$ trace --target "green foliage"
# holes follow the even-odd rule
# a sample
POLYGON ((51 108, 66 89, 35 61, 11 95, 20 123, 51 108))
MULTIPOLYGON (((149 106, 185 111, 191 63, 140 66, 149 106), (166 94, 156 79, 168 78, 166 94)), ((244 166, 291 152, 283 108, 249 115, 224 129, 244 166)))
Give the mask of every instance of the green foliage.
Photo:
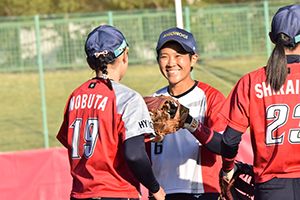
MULTIPOLYGON (((94 12, 114 10, 132 10, 137 9, 158 8, 156 9, 165 8, 171 8, 175 7, 175 0, 149 0, 145 1, 137 0, 92 0, 94 1, 86 0, 22 0, 24 1, 16 0, 0 0, 0 16, 15 16, 24 15, 47 14, 70 13, 94 12)), ((188 6, 190 5, 195 6, 208 4, 233 3, 255 1, 261 1, 259 0, 182 0, 182 6, 188 6)))
POLYGON ((110 0, 109 3, 114 8, 118 8, 126 10, 127 9, 131 10, 135 9, 154 8, 163 8, 174 7, 174 0, 151 0, 147 1, 133 0, 121 0, 123 1, 117 0, 110 0))
MULTIPOLYGON (((47 14, 64 13, 87 12, 95 12, 113 10, 128 10, 150 8, 161 8, 174 7, 174 0, 150 0, 146 1, 134 0, 92 0, 94 1, 86 0, 30 0, 26 0, 22 1, 18 0, 2 0, 0 3, 0 16, 15 16, 24 15, 47 14)), ((183 5, 187 5, 186 0, 183 0, 183 5)))
MULTIPOLYGON (((236 3, 249 2, 249 0, 204 0, 202 1, 208 4, 215 4, 230 3, 236 3)), ((250 0, 254 2, 255 1, 262 1, 260 0, 250 0)))
POLYGON ((0 15, 3 16, 9 16, 28 15, 41 14, 48 13, 52 13, 52 9, 54 8, 54 3, 50 0, 26 0, 22 1, 16 0, 1 0, 0 3, 0 8, 2 8, 0 11, 0 15))

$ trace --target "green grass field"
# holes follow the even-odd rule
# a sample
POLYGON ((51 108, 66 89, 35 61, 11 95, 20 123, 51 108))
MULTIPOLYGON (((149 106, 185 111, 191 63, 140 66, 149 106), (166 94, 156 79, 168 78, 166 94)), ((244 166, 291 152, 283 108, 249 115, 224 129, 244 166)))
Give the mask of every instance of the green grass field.
MULTIPOLYGON (((36 72, 23 72, 21 73, 0 73, 0 81, 1 109, 0 122, 1 129, 0 134, 0 152, 26 150, 44 148, 43 122, 40 93, 39 74, 36 72)), ((94 73, 87 67, 83 69, 58 70, 48 71, 44 73, 45 90, 46 97, 49 146, 51 147, 62 146, 56 139, 56 135, 62 121, 64 108, 69 95, 74 89, 87 80, 94 77, 94 73)), ((212 59, 200 61, 194 68, 193 75, 195 80, 207 83, 221 91, 226 96, 227 96, 237 80, 247 73, 265 65, 266 61, 266 55, 259 57, 250 57, 223 59, 212 59)), ((122 83, 135 90, 143 96, 149 95, 167 84, 166 79, 161 75, 158 66, 155 64, 150 65, 130 66, 121 82, 122 83)))

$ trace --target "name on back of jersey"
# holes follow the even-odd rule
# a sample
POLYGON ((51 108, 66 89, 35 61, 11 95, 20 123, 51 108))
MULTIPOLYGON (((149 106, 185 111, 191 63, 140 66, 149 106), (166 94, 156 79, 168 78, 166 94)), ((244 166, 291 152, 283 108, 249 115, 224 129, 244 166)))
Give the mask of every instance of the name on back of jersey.
POLYGON ((93 109, 97 109, 103 111, 104 111, 107 103, 108 97, 98 94, 83 94, 75 96, 74 96, 70 99, 69 110, 70 111, 72 111, 74 109, 86 109, 84 108, 93 109))
POLYGON ((300 87, 298 78, 297 80, 287 80, 285 85, 277 92, 273 91, 270 85, 265 82, 263 82, 260 84, 256 84, 254 88, 255 88, 256 96, 257 98, 261 98, 276 95, 284 95, 295 94, 299 94, 300 90, 299 87, 299 85, 300 87))

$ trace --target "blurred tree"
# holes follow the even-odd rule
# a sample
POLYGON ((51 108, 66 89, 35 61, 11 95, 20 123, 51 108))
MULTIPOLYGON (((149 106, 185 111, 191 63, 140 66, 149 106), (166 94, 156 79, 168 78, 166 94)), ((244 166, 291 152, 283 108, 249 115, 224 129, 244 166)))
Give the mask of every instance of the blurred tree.
POLYGON ((24 1, 16 0, 1 0, 0 3, 0 15, 3 16, 8 16, 25 15, 29 15, 41 13, 47 13, 51 12, 51 8, 53 8, 53 2, 50 0, 22 0, 24 1))
MULTIPOLYGON (((22 0, 24 1, 16 0, 0 0, 0 16, 12 16, 23 15, 46 14, 68 13, 89 12, 93 12, 113 10, 131 10, 135 9, 158 8, 167 8, 174 7, 175 1, 173 0, 108 0, 47 0, 22 0)), ((182 6, 193 5, 209 4, 224 3, 234 3, 250 1, 262 1, 260 0, 182 0, 182 6)))
MULTIPOLYGON (((22 0, 24 1, 16 0, 0 0, 0 16, 13 16, 24 15, 47 14, 67 13, 84 12, 94 12, 112 10, 131 10, 135 9, 158 8, 167 8, 174 7, 174 0, 149 0, 145 1, 137 0, 92 0, 94 1, 86 0, 22 0)), ((189 0, 182 0, 182 6, 188 5, 189 0)))
POLYGON ((229 3, 237 3, 248 2, 263 1, 261 0, 195 0, 199 2, 200 1, 207 4, 214 4, 229 3))
MULTIPOLYGON (((155 8, 159 8, 174 7, 174 0, 151 0, 147 1, 135 0, 121 0, 123 1, 117 0, 108 0, 109 4, 114 8, 127 9, 136 9, 155 8)), ((184 1, 186 0, 182 0, 184 1)))

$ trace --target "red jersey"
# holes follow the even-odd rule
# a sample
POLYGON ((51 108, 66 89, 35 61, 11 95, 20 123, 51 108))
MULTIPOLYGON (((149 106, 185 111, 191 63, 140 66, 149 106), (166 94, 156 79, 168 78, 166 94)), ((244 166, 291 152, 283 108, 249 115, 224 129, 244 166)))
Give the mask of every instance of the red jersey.
POLYGON ((266 82, 266 68, 261 68, 246 75, 241 78, 229 95, 220 111, 220 115, 224 117, 227 121, 229 126, 234 129, 244 133, 249 126, 250 128, 251 139, 254 157, 254 162, 255 182, 260 183, 265 182, 275 177, 280 178, 300 178, 300 172, 300 106, 300 63, 288 64, 289 71, 286 82, 279 92, 274 92, 266 82))
POLYGON ((78 198, 105 197, 126 198, 139 198, 139 183, 130 170, 124 157, 123 142, 129 138, 146 133, 153 134, 152 124, 145 102, 138 93, 119 83, 112 81, 113 90, 110 90, 103 79, 93 79, 86 82, 74 91, 70 96, 65 109, 64 120, 57 136, 58 139, 66 148, 67 146, 73 181, 71 196, 78 198))

